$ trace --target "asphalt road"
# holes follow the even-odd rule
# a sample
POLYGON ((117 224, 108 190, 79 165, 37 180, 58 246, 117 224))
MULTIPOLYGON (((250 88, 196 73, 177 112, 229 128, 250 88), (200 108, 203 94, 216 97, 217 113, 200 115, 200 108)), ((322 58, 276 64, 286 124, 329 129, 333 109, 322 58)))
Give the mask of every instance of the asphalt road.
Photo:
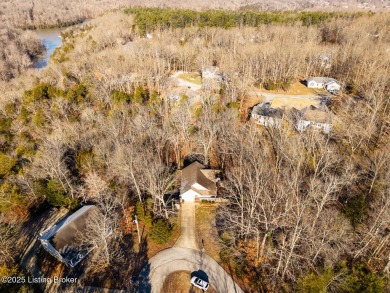
POLYGON ((201 270, 207 275, 210 285, 218 291, 216 292, 227 293, 243 293, 244 291, 236 284, 228 273, 213 259, 205 253, 194 249, 174 247, 169 249, 164 250, 157 254, 149 260, 149 266, 144 269, 142 282, 146 285, 140 287, 139 292, 145 292, 160 293, 165 279, 172 273, 176 271, 186 271, 193 272, 201 270), (145 284, 149 283, 150 287, 145 284))
POLYGON ((217 292, 226 293, 243 293, 244 291, 238 286, 227 272, 213 259, 204 252, 197 249, 195 222, 195 203, 183 203, 181 207, 181 234, 174 247, 161 251, 150 259, 148 264, 141 273, 139 292, 145 292, 160 293, 162 287, 165 279, 172 273, 178 271, 200 272, 202 276, 207 275, 211 287, 215 288, 217 292))
POLYGON ((181 231, 180 236, 173 247, 180 247, 193 249, 197 250, 198 246, 196 241, 195 218, 195 203, 183 203, 181 206, 181 231))

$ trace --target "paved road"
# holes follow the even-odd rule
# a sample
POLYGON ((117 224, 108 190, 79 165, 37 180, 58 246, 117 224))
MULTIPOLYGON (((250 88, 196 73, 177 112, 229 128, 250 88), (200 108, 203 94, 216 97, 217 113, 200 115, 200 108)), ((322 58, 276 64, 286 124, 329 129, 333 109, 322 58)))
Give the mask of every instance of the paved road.
POLYGON ((149 260, 149 266, 143 270, 143 283, 150 283, 151 288, 146 285, 140 288, 139 292, 145 292, 160 293, 164 280, 172 273, 176 271, 187 271, 192 272, 201 270, 208 275, 210 286, 211 286, 221 293, 242 293, 244 292, 233 280, 230 276, 216 261, 206 254, 200 251, 187 248, 174 247, 169 249, 164 250, 157 254, 149 260))
POLYGON ((161 251, 150 259, 148 264, 141 273, 141 283, 139 288, 139 292, 145 292, 160 293, 164 280, 172 273, 178 271, 184 271, 195 272, 201 270, 208 276, 210 286, 214 288, 219 292, 224 293, 244 293, 234 281, 228 273, 213 259, 205 253, 199 250, 196 242, 195 215, 195 203, 183 203, 181 206, 181 234, 174 247, 161 251))
POLYGON ((193 249, 198 250, 198 246, 196 241, 195 216, 195 203, 188 202, 181 205, 181 231, 180 236, 173 247, 180 247, 193 249))

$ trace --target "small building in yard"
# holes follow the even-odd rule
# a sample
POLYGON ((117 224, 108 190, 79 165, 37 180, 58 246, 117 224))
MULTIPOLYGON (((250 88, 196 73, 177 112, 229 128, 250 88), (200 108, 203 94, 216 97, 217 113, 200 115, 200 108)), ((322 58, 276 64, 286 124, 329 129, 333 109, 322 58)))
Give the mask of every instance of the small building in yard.
POLYGON ((335 93, 340 91, 341 90, 341 86, 335 79, 326 77, 311 77, 306 80, 307 87, 310 88, 315 88, 320 89, 324 88, 325 89, 331 93, 335 93))
POLYGON ((200 95, 196 92, 190 89, 183 87, 179 87, 174 89, 173 89, 166 94, 167 100, 170 102, 174 103, 178 103, 185 102, 187 99, 189 103, 192 104, 200 98, 200 95))
POLYGON ((202 71, 202 88, 205 89, 216 89, 220 88, 220 84, 222 83, 224 79, 224 75, 217 66, 208 66, 210 67, 205 67, 202 71))
POLYGON ((205 79, 222 79, 222 75, 220 72, 218 67, 216 66, 208 66, 210 67, 205 67, 202 71, 202 78, 205 79))
POLYGON ((254 106, 251 113, 251 117, 257 124, 268 127, 280 128, 281 126, 284 113, 282 109, 278 108, 272 108, 270 102, 265 102, 267 103, 261 103, 254 106))
POLYGON ((215 178, 215 170, 204 169, 205 166, 198 162, 194 162, 182 170, 182 175, 180 191, 180 196, 183 201, 188 202, 194 202, 196 199, 201 200, 215 200, 217 194, 217 190, 215 178))
POLYGON ((44 249, 60 261, 65 264, 71 267, 75 266, 93 250, 95 246, 82 243, 78 240, 78 236, 84 233, 92 217, 99 216, 99 211, 97 207, 93 205, 86 205, 75 212, 69 215, 48 229, 40 233, 39 239, 44 249))
POLYGON ((299 111, 295 109, 294 115, 296 118, 296 127, 298 131, 304 131, 310 127, 316 128, 321 130, 325 133, 329 133, 332 129, 332 116, 328 109, 324 106, 317 108, 312 106, 299 111))

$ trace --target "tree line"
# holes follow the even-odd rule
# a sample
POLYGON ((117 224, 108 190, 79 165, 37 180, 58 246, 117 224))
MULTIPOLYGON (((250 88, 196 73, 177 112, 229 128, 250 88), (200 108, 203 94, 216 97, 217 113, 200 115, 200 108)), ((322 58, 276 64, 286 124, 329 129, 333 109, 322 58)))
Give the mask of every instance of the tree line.
POLYGON ((132 17, 123 12, 112 12, 82 26, 68 29, 64 35, 64 47, 58 50, 47 69, 33 75, 23 74, 13 83, 0 83, 2 99, 0 104, 1 184, 0 191, 2 264, 11 271, 18 262, 19 247, 14 244, 26 220, 35 218, 29 209, 47 206, 73 208, 84 202, 95 203, 105 216, 96 220, 81 242, 105 238, 108 223, 114 234, 90 259, 88 275, 98 279, 107 271, 118 272, 117 285, 137 271, 137 266, 121 260, 139 257, 132 234, 127 233, 122 224, 132 219, 126 211, 131 208, 149 227, 156 241, 164 241, 169 235, 170 224, 175 215, 171 194, 180 184, 180 171, 186 158, 200 158, 203 163, 222 171, 223 177, 220 195, 229 199, 229 204, 218 208, 218 226, 224 251, 222 257, 248 291, 307 291, 358 292, 368 288, 375 293, 388 289, 389 251, 389 159, 389 100, 388 51, 388 21, 384 15, 364 16, 354 19, 335 19, 317 26, 270 24, 266 26, 225 29, 205 27, 155 31, 151 40, 136 34, 132 17), (268 81, 297 80, 302 76, 326 74, 341 79, 349 93, 339 99, 333 99, 330 108, 338 116, 329 135, 311 131, 298 134, 287 120, 281 130, 258 128, 241 116, 250 91, 268 81), (206 89, 196 104, 184 95, 178 103, 168 100, 168 94, 176 87, 170 76, 177 70, 201 72, 203 68, 216 63, 226 76, 220 89, 206 89), (318 56, 331 52, 332 65, 324 69, 318 56))
POLYGON ((337 18, 352 19, 364 15, 363 12, 352 13, 344 12, 321 12, 317 11, 309 12, 281 11, 248 11, 244 10, 234 11, 218 10, 198 11, 178 9, 158 8, 129 8, 124 11, 135 16, 134 21, 138 28, 141 35, 154 30, 157 28, 164 29, 169 29, 184 28, 193 26, 202 27, 213 27, 228 28, 245 26, 252 27, 257 27, 268 24, 293 24, 299 22, 306 26, 314 25, 318 25, 328 20, 337 18))
POLYGON ((45 49, 38 37, 35 33, 12 28, 7 26, 1 25, 0 28, 0 39, 1 43, 0 48, 0 80, 6 81, 19 75, 23 71, 31 66, 38 56, 42 54, 45 50, 45 49))

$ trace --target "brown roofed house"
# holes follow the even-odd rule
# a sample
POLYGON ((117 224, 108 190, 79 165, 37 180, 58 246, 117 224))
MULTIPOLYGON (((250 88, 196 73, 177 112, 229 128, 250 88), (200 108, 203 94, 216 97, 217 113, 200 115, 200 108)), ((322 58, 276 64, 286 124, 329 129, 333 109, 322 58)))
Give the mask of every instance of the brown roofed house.
POLYGON ((187 202, 193 202, 197 199, 202 200, 208 200, 216 198, 217 190, 215 180, 215 174, 214 170, 204 169, 204 165, 198 162, 194 162, 182 170, 182 179, 180 191, 180 195, 183 200, 187 202))

